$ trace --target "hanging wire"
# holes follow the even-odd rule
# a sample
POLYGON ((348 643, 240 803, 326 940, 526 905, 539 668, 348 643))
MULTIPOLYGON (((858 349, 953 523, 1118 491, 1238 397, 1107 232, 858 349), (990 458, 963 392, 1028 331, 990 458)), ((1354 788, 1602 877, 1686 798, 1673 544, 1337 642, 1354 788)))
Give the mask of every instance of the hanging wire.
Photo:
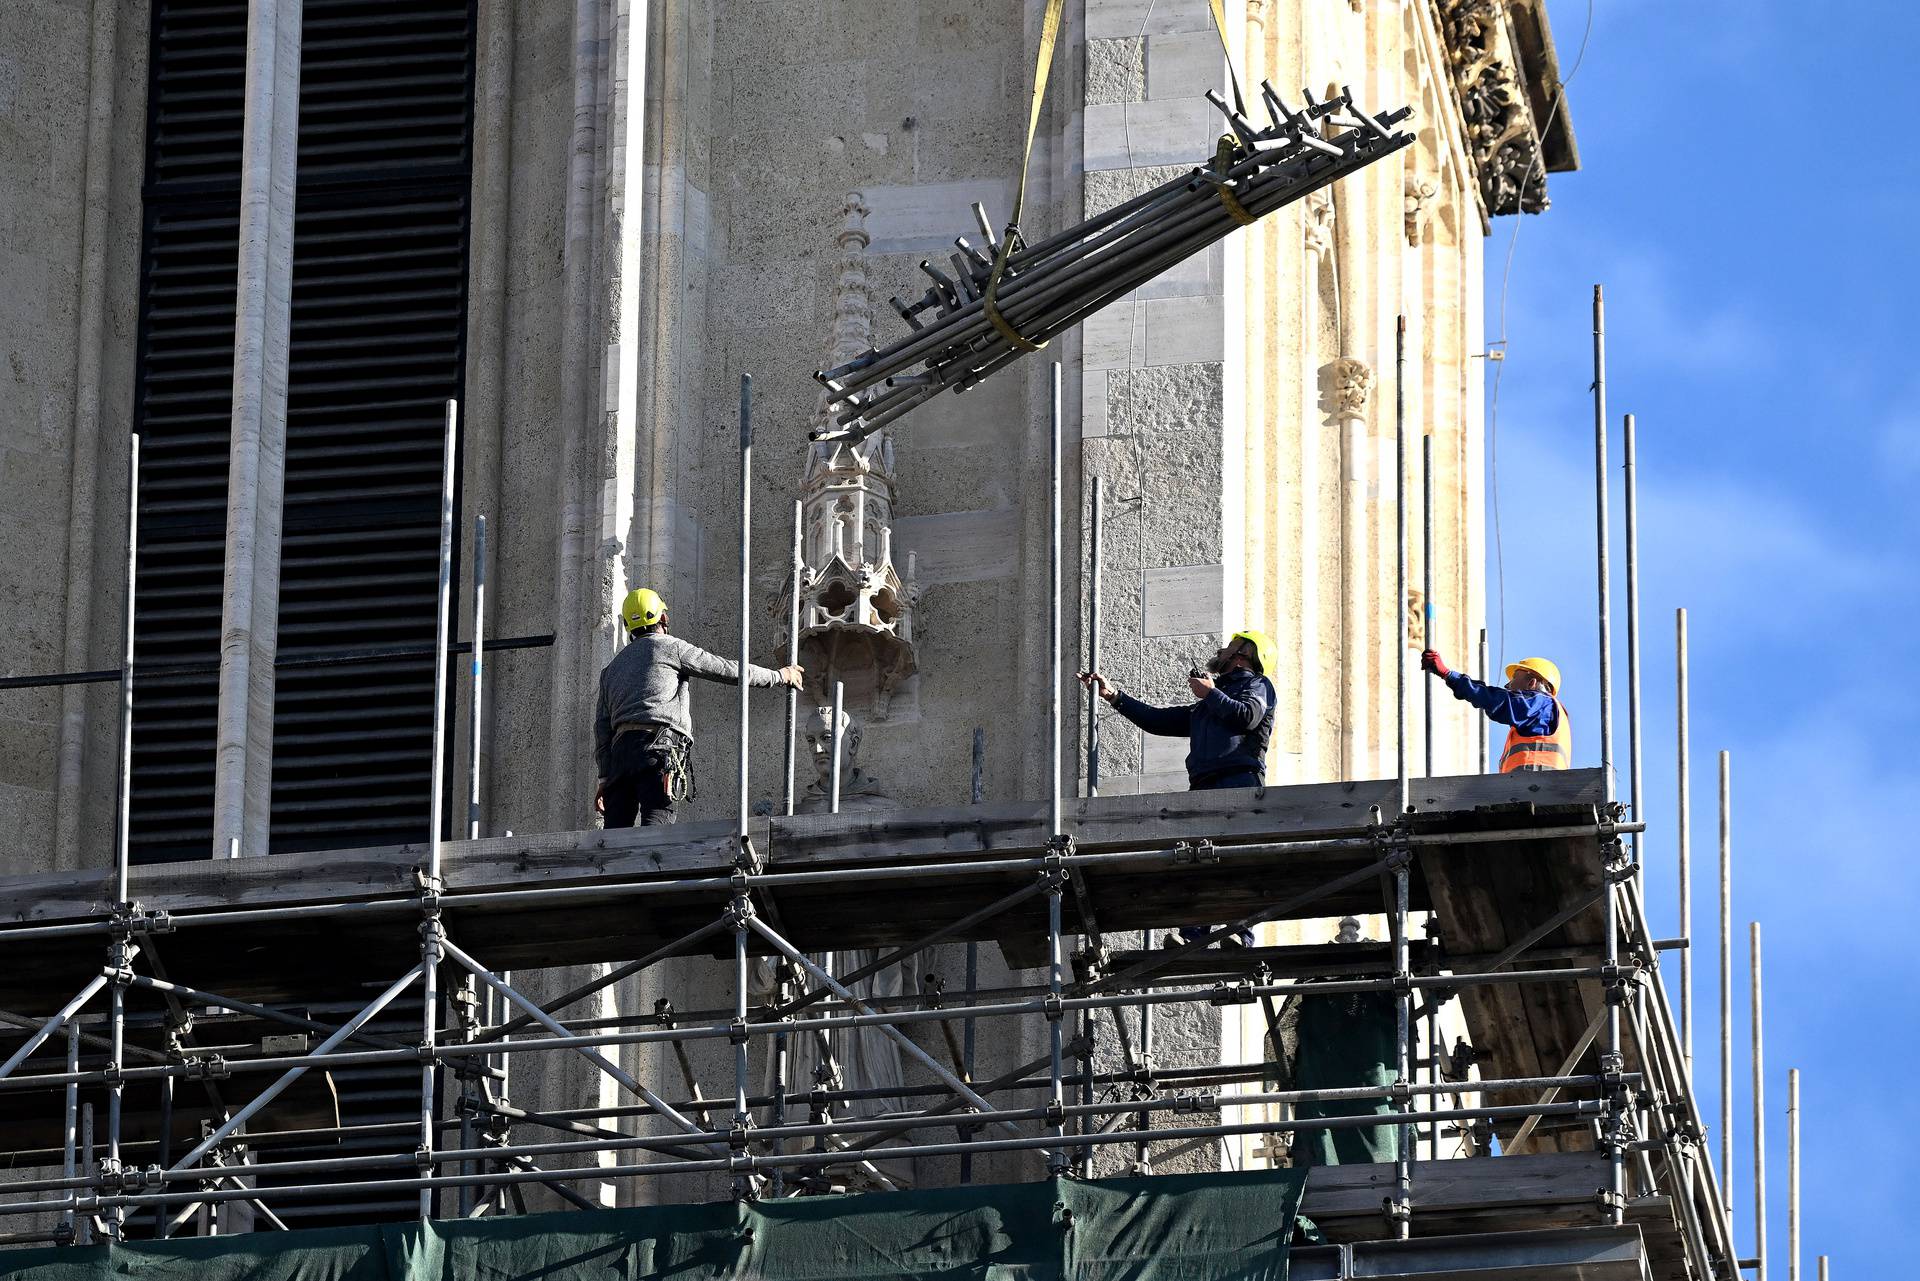
MULTIPOLYGON (((1505 258, 1499 300, 1500 337, 1487 345, 1489 360, 1495 367, 1488 412, 1490 491, 1495 541, 1498 612, 1498 654, 1507 653, 1505 630, 1504 548, 1501 529, 1497 448, 1499 394, 1507 350, 1508 294, 1517 243, 1525 218, 1517 213, 1505 258)), ((1578 74, 1587 52, 1594 19, 1594 1, 1588 0, 1583 35, 1572 67, 1567 76, 1559 80, 1540 133, 1543 145, 1534 158, 1533 165, 1544 164, 1544 138, 1551 128, 1563 104, 1566 90, 1578 74)), ((1533 177, 1532 166, 1520 185, 1523 190, 1533 177)))

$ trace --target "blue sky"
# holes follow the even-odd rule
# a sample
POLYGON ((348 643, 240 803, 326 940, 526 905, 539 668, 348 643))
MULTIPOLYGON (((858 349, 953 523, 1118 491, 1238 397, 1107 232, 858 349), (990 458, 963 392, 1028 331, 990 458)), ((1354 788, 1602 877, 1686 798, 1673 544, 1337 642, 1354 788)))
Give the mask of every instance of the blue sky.
MULTIPOLYGON (((1598 0, 1584 62, 1567 92, 1584 168, 1551 179, 1552 210, 1523 222, 1508 287, 1497 431, 1507 656, 1540 653, 1559 659, 1583 761, 1598 757, 1590 301, 1593 283, 1606 286, 1615 551, 1622 552, 1619 414, 1634 412, 1639 429, 1646 842, 1651 912, 1658 932, 1675 933, 1674 608, 1687 606, 1691 628, 1696 1077, 1709 1124, 1717 1117, 1717 753, 1732 751, 1736 1238, 1752 1249, 1747 922, 1759 919, 1764 933, 1770 1276, 1786 1274, 1786 1069, 1802 1069, 1803 1276, 1825 1252, 1837 1278, 1904 1275, 1912 1141, 1920 1111, 1895 1077, 1916 1062, 1920 864, 1915 860, 1920 702, 1914 674, 1920 607, 1912 582, 1920 519, 1920 367, 1911 354, 1920 263, 1920 153, 1909 136, 1920 13, 1907 4, 1598 0)), ((1487 247, 1488 340, 1500 338, 1503 269, 1515 220, 1498 219, 1487 247)), ((1616 758, 1627 760, 1624 571, 1615 574, 1616 758)), ((1564 74, 1572 70, 1589 9, 1578 0, 1550 4, 1564 74)), ((1501 621, 1490 520, 1488 614, 1497 654, 1501 621)), ((1678 956, 1667 954, 1662 980, 1677 990, 1678 956)))

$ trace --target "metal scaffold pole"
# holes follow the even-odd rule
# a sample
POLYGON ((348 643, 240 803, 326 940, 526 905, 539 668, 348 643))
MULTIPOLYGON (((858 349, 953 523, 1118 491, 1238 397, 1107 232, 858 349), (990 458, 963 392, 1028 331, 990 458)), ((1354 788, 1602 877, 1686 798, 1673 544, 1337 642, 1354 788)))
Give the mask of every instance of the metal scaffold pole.
POLYGON ((1800 1088, 1800 1071, 1794 1067, 1788 1074, 1788 1237, 1788 1281, 1799 1281, 1801 1270, 1800 1088))
MULTIPOLYGON (((1405 410, 1405 370, 1406 316, 1396 318, 1395 349, 1395 431, 1396 595, 1392 604, 1393 630, 1391 648, 1395 661, 1396 758, 1398 807, 1395 824, 1405 824, 1410 807, 1407 713, 1406 607, 1408 592, 1407 460, 1405 410)), ((1411 1124, 1401 1123, 1396 1130, 1395 1187, 1389 1210, 1398 1239, 1411 1239, 1411 1169, 1415 1131, 1411 1124)), ((1392 870, 1394 971, 1399 980, 1409 980, 1411 964, 1408 932, 1409 878, 1408 858, 1402 857, 1392 870)), ((1411 986, 1400 990, 1396 1002, 1396 1082, 1404 1089, 1411 1084, 1415 1029, 1411 986)))
MULTIPOLYGON (((1103 553, 1102 546, 1103 496, 1104 478, 1096 474, 1091 480, 1089 527, 1089 563, 1090 581, 1087 632, 1088 672, 1100 671, 1100 632, 1102 620, 1103 553)), ((1087 692, 1086 725, 1086 746, 1087 796, 1098 796, 1100 783, 1100 737, 1098 717, 1099 698, 1097 689, 1090 687, 1087 692)))
POLYGON ((115 904, 126 904, 129 900, 130 827, 133 701, 133 671, 137 572, 140 436, 136 432, 130 436, 125 567, 122 666, 120 679, 118 784, 115 856, 115 904))
POLYGON ((843 756, 844 681, 834 680, 831 686, 831 723, 829 736, 830 750, 829 813, 839 814, 842 800, 841 784, 843 756))
POLYGON ((1722 1195, 1727 1208, 1729 1236, 1732 1223, 1733 1115, 1731 886, 1730 753, 1724 750, 1719 753, 1719 935, 1720 1133, 1719 1137, 1722 1195))
MULTIPOLYGON (((435 1096, 438 1001, 438 966, 445 951, 439 907, 445 823, 446 724, 448 704, 452 571, 454 532, 454 480, 457 454, 458 404, 450 399, 445 404, 434 671, 432 718, 432 762, 430 772, 428 864, 421 895, 422 1064, 420 1085, 418 1146, 420 1158, 431 1157, 436 1144, 435 1096)), ((435 1197, 432 1188, 421 1188, 417 1212, 422 1220, 432 1218, 435 1197)))
MULTIPOLYGON (((1476 715, 1480 769, 1484 772, 1494 772, 1494 763, 1491 759, 1490 746, 1491 739, 1489 718, 1476 715)), ((1478 636, 1478 670, 1483 681, 1490 680, 1490 660, 1487 628, 1481 627, 1478 636)))
POLYGON ((1752 1143, 1754 1222, 1753 1226, 1754 1256, 1757 1262, 1756 1281, 1765 1281, 1767 1272, 1766 1197, 1766 1117, 1765 1113, 1762 950, 1761 924, 1754 920, 1749 927, 1750 959, 1750 1017, 1752 1092, 1752 1143))
POLYGON ((1406 606, 1408 591, 1407 541, 1408 533, 1406 467, 1405 392, 1405 355, 1406 317, 1400 314, 1396 323, 1395 372, 1395 442, 1396 584, 1391 613, 1393 619, 1391 647, 1395 662, 1395 712, 1398 801, 1396 820, 1408 812, 1410 795, 1407 735, 1406 680, 1406 606))
MULTIPOLYGON (((803 502, 795 499, 792 510, 791 553, 788 624, 787 665, 798 666, 801 608, 800 599, 805 568, 802 545, 803 535, 803 502)), ((784 753, 783 814, 793 816, 796 804, 796 771, 799 688, 789 687, 786 695, 784 753)))
MULTIPOLYGON (((1640 720, 1641 698, 1639 651, 1639 589, 1638 566, 1636 425, 1634 414, 1626 414, 1624 418, 1623 441, 1624 479, 1624 524, 1626 563, 1629 761, 1629 797, 1632 816, 1637 820, 1644 820, 1642 801, 1642 745, 1640 720)), ((1641 877, 1640 836, 1636 833, 1630 839, 1634 862, 1635 884, 1639 886, 1641 877)))
MULTIPOLYGON (((119 1073, 125 1057, 125 993, 135 949, 127 926, 132 909, 130 890, 130 830, 136 589, 138 576, 138 531, 140 435, 130 434, 120 709, 117 813, 116 817, 114 922, 108 954, 110 1017, 110 1046, 106 1167, 116 1176, 122 1171, 121 1150, 124 1085, 119 1073)), ((107 1217, 108 1231, 116 1240, 124 1236, 124 1212, 116 1207, 107 1217)))
POLYGON ((469 740, 470 746, 466 835, 468 840, 478 840, 481 827, 481 781, 483 746, 483 698, 487 533, 486 516, 476 516, 474 539, 472 648, 469 740))
MULTIPOLYGON (((1422 590, 1423 650, 1435 647, 1434 628, 1435 611, 1433 438, 1431 430, 1422 432, 1422 562, 1423 584, 1422 590)), ((1431 778, 1435 775, 1436 753, 1434 737, 1435 711, 1435 683, 1431 680, 1422 681, 1424 708, 1423 742, 1424 746, 1424 776, 1431 778)))
POLYGON ((736 818, 740 857, 747 858, 749 833, 749 772, 750 738, 748 673, 750 664, 751 557, 752 411, 752 375, 742 374, 740 380, 739 418, 740 482, 740 539, 738 567, 740 596, 738 691, 737 794, 736 818))
POLYGON ((1676 709, 1677 835, 1679 936, 1683 944, 1680 954, 1679 1030, 1682 1063, 1689 1085, 1692 1079, 1693 1045, 1691 903, 1691 824, 1688 639, 1686 608, 1675 610, 1676 634, 1676 709))
POLYGON ((1605 372, 1604 308, 1602 286, 1594 285, 1592 312, 1593 338, 1593 387, 1595 450, 1598 608, 1598 681, 1600 712, 1600 757, 1605 798, 1611 803, 1616 793, 1613 775, 1611 664, 1609 482, 1607 459, 1607 422, 1605 372))
POLYGON ((1049 685, 1049 725, 1050 813, 1051 833, 1056 840, 1064 834, 1062 780, 1063 757, 1062 708, 1063 651, 1061 570, 1062 554, 1062 368, 1059 362, 1052 363, 1050 373, 1049 628, 1048 671, 1049 685))

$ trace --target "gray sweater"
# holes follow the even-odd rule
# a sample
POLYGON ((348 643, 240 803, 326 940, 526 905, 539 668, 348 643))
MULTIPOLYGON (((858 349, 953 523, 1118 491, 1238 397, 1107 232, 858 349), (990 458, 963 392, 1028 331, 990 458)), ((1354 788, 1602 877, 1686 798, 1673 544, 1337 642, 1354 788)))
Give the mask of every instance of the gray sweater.
MULTIPOLYGON (((738 665, 673 636, 657 632, 636 637, 608 664, 601 674, 595 720, 595 755, 599 778, 607 778, 615 727, 637 721, 665 725, 692 739, 689 681, 692 676, 727 684, 738 684, 738 665)), ((752 687, 775 687, 784 683, 776 670, 749 664, 747 684, 752 687)))

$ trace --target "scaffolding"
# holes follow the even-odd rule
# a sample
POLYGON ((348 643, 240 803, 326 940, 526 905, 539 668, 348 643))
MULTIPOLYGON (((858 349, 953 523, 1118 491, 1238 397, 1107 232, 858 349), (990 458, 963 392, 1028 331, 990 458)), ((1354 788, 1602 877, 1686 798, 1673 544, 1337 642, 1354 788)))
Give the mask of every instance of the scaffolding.
MULTIPOLYGON (((127 849, 133 540, 129 532, 128 643, 121 678, 120 814, 112 873, 15 879, 15 917, 0 928, 0 986, 6 1005, 54 1012, 13 1021, 23 1035, 0 1066, 0 1098, 41 1095, 59 1119, 57 1144, 15 1155, 26 1176, 0 1187, 0 1216, 40 1216, 8 1241, 123 1238, 132 1227, 166 1238, 208 1207, 238 1201, 275 1228, 275 1206, 349 1194, 417 1194, 420 1217, 511 1213, 530 1184, 590 1207, 578 1184, 631 1186, 679 1174, 725 1179, 738 1199, 807 1195, 851 1168, 888 1187, 881 1161, 941 1157, 1024 1154, 1052 1175, 1093 1176, 1100 1151, 1149 1173, 1154 1144, 1392 1126, 1397 1160, 1366 1185, 1369 1211, 1322 1216, 1350 1241, 1401 1242, 1488 1223, 1488 1206, 1519 1207, 1503 1238, 1516 1249, 1538 1227, 1508 1168, 1550 1170, 1582 1187, 1566 1230, 1637 1228, 1670 1276, 1730 1278, 1743 1266, 1691 1083, 1688 1044, 1657 978, 1658 954, 1689 942, 1654 936, 1641 899, 1640 822, 1612 797, 1609 701, 1599 771, 1413 779, 1407 767, 1405 662, 1399 677, 1399 776, 1390 780, 1140 798, 1067 796, 1061 602, 1061 404, 1057 364, 1051 394, 1051 792, 1043 802, 985 806, 970 808, 760 819, 749 814, 747 719, 742 708, 734 822, 514 839, 479 837, 479 744, 472 745, 465 841, 443 831, 456 411, 447 405, 431 832, 427 845, 361 852, 338 877, 289 856, 129 869, 127 849), (1273 1026, 1281 1000, 1348 993, 1392 998, 1398 1056, 1391 1084, 1331 1089, 1271 1089, 1268 1062, 1158 1066, 1149 1051, 1150 1011, 1167 1006, 1249 1007, 1273 1026), (405 1133, 415 1150, 244 1165, 237 1150, 305 1075, 364 1065, 419 1066, 418 1119, 396 1126, 299 1125, 303 1140, 405 1133), (831 1069, 835 1034, 878 1028, 925 1078, 882 1093, 908 1106, 874 1117, 848 1111, 879 1092, 788 1080, 793 1038, 817 1037, 831 1069), (579 1058, 620 1088, 622 1103, 539 1112, 509 1101, 514 1066, 533 1054, 579 1058), (712 1010, 619 1009, 624 981, 672 961, 706 956, 727 969, 729 1002, 712 1010), (1383 911, 1392 935, 1382 947, 1211 948, 1244 928, 1356 912, 1383 911), (860 980, 947 943, 969 944, 968 990, 867 998, 860 980), (308 950, 325 942, 337 972, 378 990, 343 1019, 316 1019, 289 1007, 318 989, 308 950), (974 1077, 975 1027, 1044 1027, 1045 1052, 987 1081, 974 1077), (1543 891, 1526 920, 1492 921, 1476 894, 1515 858, 1529 860, 1543 891), (186 1151, 173 1150, 175 1091, 195 1084, 232 1095, 186 1151), (978 988, 972 947, 993 940, 1044 980, 978 988), (554 998, 536 999, 523 976, 542 967, 612 962, 610 969, 554 998), (1439 1044, 1439 1013, 1459 1001, 1473 1030, 1480 1076, 1439 1044), (622 1066, 620 1049, 665 1046, 681 1069, 676 1088, 622 1066), (201 1050, 187 1032, 194 1014, 251 1028, 246 1044, 201 1050), (1211 925, 1181 946, 1124 953, 1118 932, 1211 925), (157 1094, 162 1120, 147 1138, 130 1135, 128 1091, 157 1094), (882 949, 872 963, 837 974, 810 953, 849 945, 882 949), (1388 1108, 1362 1117, 1299 1117, 1297 1105, 1367 1100, 1388 1108), (1437 1157, 1443 1133, 1474 1147, 1476 1160, 1414 1161, 1420 1129, 1437 1157), (773 957, 781 978, 773 1000, 752 996, 752 960, 773 957), (1089 1041, 1110 1022, 1122 1066, 1100 1071, 1089 1041), (722 1044, 728 1068, 703 1078, 687 1048, 722 1044), (383 1017, 405 996, 422 1010, 411 1030, 383 1017), (611 1016, 570 1013, 590 996, 616 1000, 611 1016), (1439 922, 1426 941, 1412 939, 1416 911, 1439 922), (1550 1070, 1485 1071, 1524 1056, 1550 1070), (95 1123, 82 1093, 105 1097, 105 1123, 95 1123), (756 1063, 771 1063, 773 1089, 756 1089, 756 1063)), ((741 661, 750 653, 751 382, 742 379, 741 661)), ((1405 421, 1400 422, 1400 584, 1407 580, 1405 421)), ((1628 703, 1638 799, 1638 693, 1628 703)), ((482 617, 476 608, 473 673, 479 698, 482 617)), ((1604 514, 1604 401, 1596 404, 1604 514)))

